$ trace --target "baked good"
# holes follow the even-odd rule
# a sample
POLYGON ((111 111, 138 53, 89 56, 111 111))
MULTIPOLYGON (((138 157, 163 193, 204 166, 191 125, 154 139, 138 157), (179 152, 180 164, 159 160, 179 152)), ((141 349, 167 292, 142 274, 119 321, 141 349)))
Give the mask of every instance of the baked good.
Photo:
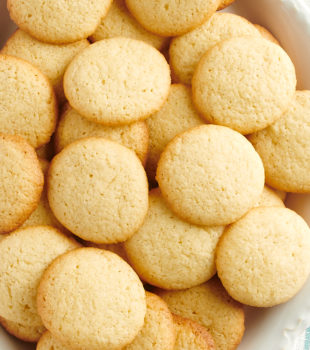
POLYGON ((283 201, 276 192, 267 186, 264 186, 264 187, 263 191, 259 200, 254 207, 285 207, 283 201))
POLYGON ((218 10, 221 10, 227 7, 232 4, 235 0, 222 0, 218 8, 218 10))
POLYGON ((264 27, 258 24, 254 24, 255 27, 265 39, 269 40, 274 43, 278 45, 280 45, 279 41, 271 34, 271 32, 264 27))
POLYGON ((36 350, 70 350, 72 349, 65 346, 61 343, 48 331, 46 331, 41 337, 38 342, 37 345, 36 350))

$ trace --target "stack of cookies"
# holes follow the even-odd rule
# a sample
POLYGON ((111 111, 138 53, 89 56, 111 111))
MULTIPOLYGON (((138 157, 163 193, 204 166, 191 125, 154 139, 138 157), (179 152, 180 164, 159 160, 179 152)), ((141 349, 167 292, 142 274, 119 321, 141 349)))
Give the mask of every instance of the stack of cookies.
POLYGON ((232 0, 129 0, 29 1, 7 0, 10 17, 20 27, 8 40, 0 53, 0 321, 7 331, 23 341, 37 342, 37 350, 235 350, 243 338, 245 318, 243 304, 258 307, 271 307, 287 301, 297 294, 309 276, 310 230, 303 218, 284 206, 285 192, 310 193, 310 91, 296 91, 296 78, 294 65, 277 40, 264 28, 236 15, 216 11, 229 5, 232 0))

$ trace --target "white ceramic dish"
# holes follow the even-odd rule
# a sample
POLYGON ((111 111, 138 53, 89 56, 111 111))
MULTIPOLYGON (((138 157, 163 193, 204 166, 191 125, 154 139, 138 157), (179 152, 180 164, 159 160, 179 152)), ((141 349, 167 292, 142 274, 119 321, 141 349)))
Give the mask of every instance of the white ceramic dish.
MULTIPOLYGON (((253 22, 266 26, 279 40, 296 65, 299 89, 310 89, 310 0, 237 0, 235 4, 229 7, 228 11, 243 15, 253 22)), ((243 341, 237 350, 310 350, 310 278, 308 282, 297 296, 287 303, 273 308, 263 309, 246 308, 246 331, 243 341)), ((289 195, 286 204, 299 213, 310 223, 310 195, 289 195)), ((6 0, 0 0, 0 49, 5 41, 16 28, 10 20, 6 9, 6 0)), ((33 345, 25 344, 14 339, 8 335, 0 328, 0 350, 26 350, 35 349, 33 345)))

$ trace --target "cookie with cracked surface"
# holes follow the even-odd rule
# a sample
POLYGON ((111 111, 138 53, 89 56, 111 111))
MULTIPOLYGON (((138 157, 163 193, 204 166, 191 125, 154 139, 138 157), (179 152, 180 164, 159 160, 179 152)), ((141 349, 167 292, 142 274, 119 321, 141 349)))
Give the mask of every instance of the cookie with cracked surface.
POLYGON ((65 99, 63 88, 63 77, 66 68, 76 54, 89 45, 89 42, 85 39, 73 43, 61 45, 53 45, 39 41, 20 29, 18 29, 8 40, 2 49, 0 54, 15 56, 27 61, 36 67, 49 78, 53 86, 59 102, 64 103, 65 99))
POLYGON ((7 5, 11 19, 17 24, 17 26, 38 40, 54 44, 62 44, 75 42, 82 39, 85 39, 95 31, 101 20, 107 13, 113 0, 80 0, 77 2, 73 0, 61 1, 63 0, 55 0, 48 2, 41 0, 22 1, 16 0, 8 0, 7 5))
POLYGON ((260 37, 260 34, 253 24, 241 16, 229 13, 215 13, 210 19, 195 29, 181 36, 172 39, 169 50, 171 68, 177 81, 181 82, 185 84, 190 84, 195 70, 202 56, 210 49, 217 44, 225 40, 235 37, 243 36, 260 37))
POLYGON ((155 47, 156 49, 161 50, 167 46, 169 42, 169 38, 159 36, 148 31, 141 26, 134 18, 130 13, 127 8, 124 0, 114 0, 108 13, 106 17, 104 17, 94 33, 92 34, 90 38, 93 42, 105 39, 121 36, 143 41, 155 47))
POLYGON ((9 232, 20 226, 31 214, 35 209, 39 202, 41 193, 43 188, 44 179, 40 164, 36 155, 35 151, 22 137, 0 134, 0 157, 1 161, 0 190, 0 234, 9 232))
POLYGON ((150 191, 149 200, 149 208, 147 216, 142 226, 124 245, 128 258, 132 266, 142 279, 152 285, 165 289, 173 290, 189 288, 202 283, 213 277, 216 272, 215 263, 215 251, 217 243, 224 229, 223 226, 210 227, 208 226, 198 226, 190 224, 180 219, 168 208, 158 189, 150 191))
POLYGON ((147 126, 149 131, 149 147, 146 171, 150 182, 155 182, 155 178, 157 166, 160 156, 167 144, 177 135, 193 127, 200 125, 205 124, 204 120, 200 117, 192 102, 191 91, 190 87, 180 84, 172 84, 170 90, 167 101, 160 110, 146 119, 147 126))
POLYGON ((71 106, 89 120, 107 125, 122 125, 145 119, 151 114, 159 110, 164 103, 168 95, 171 81, 169 66, 164 56, 157 50, 144 42, 128 38, 119 37, 99 41, 91 45, 75 57, 68 67, 64 77, 64 91, 71 106))
POLYGON ((310 90, 297 91, 288 111, 277 121, 266 129, 250 135, 249 139, 252 143, 259 154, 264 164, 266 176, 266 183, 276 189, 288 192, 306 193, 310 193, 310 109, 310 90))
POLYGON ((201 24, 209 18, 217 10, 220 0, 182 0, 177 2, 170 0, 150 0, 146 1, 140 0, 126 0, 127 7, 132 14, 141 25, 149 31, 162 36, 177 36, 185 33, 193 29, 201 24))
POLYGON ((142 224, 148 210, 148 184, 144 169, 139 159, 133 151, 117 143, 101 138, 93 137, 79 140, 67 146, 52 160, 48 176, 48 198, 51 209, 58 220, 68 229, 82 239, 96 243, 116 243, 124 241, 134 234, 142 224))
POLYGON ((216 277, 206 283, 186 290, 178 291, 158 291, 159 296, 167 303, 169 308, 173 314, 186 318, 198 323, 207 329, 213 338, 217 350, 235 350, 241 341, 244 331, 244 312, 242 306, 231 298, 224 289, 219 280, 216 277))
POLYGON ((0 132, 5 134, 18 135, 24 137, 35 149, 49 142, 50 138, 56 127, 57 113, 57 105, 54 92, 50 82, 38 69, 27 62, 19 58, 0 54, 0 79, 1 83, 0 90, 0 132))
POLYGON ((8 320, 12 321, 30 329, 34 328, 42 330, 42 322, 37 312, 36 299, 37 287, 44 271, 51 262, 58 256, 70 250, 78 248, 79 244, 74 240, 69 238, 53 227, 45 226, 37 226, 16 230, 0 242, 0 316, 8 320))
POLYGON ((258 202, 264 186, 264 170, 262 161, 252 145, 244 136, 233 130, 226 127, 214 125, 202 125, 177 136, 167 145, 159 160, 157 171, 157 180, 163 196, 172 210, 181 218, 193 224, 214 226, 221 225, 226 225, 237 220, 258 202))
POLYGON ((112 126, 107 126, 90 121, 80 115, 78 112, 68 105, 66 105, 63 110, 56 130, 55 139, 55 146, 56 152, 60 152, 65 147, 71 143, 79 139, 89 137, 102 137, 118 143, 133 150, 137 155, 143 164, 145 164, 148 154, 149 134, 147 124, 143 121, 137 122, 127 125, 111 127, 112 126))
POLYGON ((174 322, 176 330, 176 339, 175 350, 215 350, 214 342, 212 337, 209 333, 206 328, 195 322, 189 319, 185 318, 175 315, 173 315, 174 322))
POLYGON ((38 311, 46 328, 50 330, 53 335, 66 346, 76 349, 90 348, 96 350, 119 349, 131 343, 143 327, 146 310, 146 298, 142 283, 129 265, 117 255, 108 251, 92 248, 81 248, 58 257, 47 269, 38 287, 37 302, 38 311))
POLYGON ((309 253, 310 249, 310 229, 304 220, 296 213, 286 208, 254 208, 238 221, 231 225, 225 232, 218 245, 216 253, 216 264, 218 271, 218 275, 229 294, 236 300, 248 305, 260 307, 270 307, 287 301, 291 298, 301 289, 309 275, 310 271, 309 253))
POLYGON ((265 128, 279 119, 288 108, 294 97, 296 86, 296 77, 294 65, 285 51, 279 46, 263 38, 238 37, 223 41, 207 52, 201 59, 195 71, 192 82, 193 94, 193 100, 198 110, 208 122, 227 126, 243 134, 248 134, 265 128))

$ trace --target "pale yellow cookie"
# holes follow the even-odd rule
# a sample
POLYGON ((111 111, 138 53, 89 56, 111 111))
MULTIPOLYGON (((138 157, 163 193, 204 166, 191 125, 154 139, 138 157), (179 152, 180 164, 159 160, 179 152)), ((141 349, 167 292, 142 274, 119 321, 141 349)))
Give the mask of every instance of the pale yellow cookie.
POLYGON ((47 267, 57 256, 80 246, 77 242, 67 237, 55 228, 47 226, 37 226, 16 230, 0 242, 0 316, 13 322, 20 323, 24 328, 41 330, 43 325, 39 316, 37 313, 36 298, 38 284, 44 271, 47 267))
POLYGON ((146 170, 150 181, 154 182, 156 173, 157 165, 160 155, 168 143, 170 141, 177 135, 193 127, 203 124, 205 123, 200 117, 194 106, 192 101, 190 88, 184 85, 178 84, 172 84, 167 101, 159 111, 149 117, 146 121, 148 128, 150 137, 149 142, 149 150, 146 170))
POLYGON ((107 16, 102 19, 100 24, 90 38, 92 42, 96 41, 120 36, 140 40, 145 42, 155 47, 156 49, 161 50, 165 48, 168 44, 169 40, 168 38, 159 36, 152 33, 144 29, 133 17, 129 12, 125 4, 125 0, 114 0, 108 13, 107 16))
POLYGON ((294 296, 301 288, 309 276, 310 270, 309 252, 310 248, 310 229, 304 220, 296 213, 286 208, 269 207, 269 208, 254 208, 242 218, 227 229, 218 244, 216 255, 216 263, 219 277, 229 294, 235 299, 247 305, 262 307, 270 307, 285 302, 294 296))
POLYGON ((37 326, 25 325, 21 323, 17 322, 10 321, 0 317, 0 323, 5 330, 12 335, 26 342, 36 342, 38 341, 45 330, 45 327, 42 325, 37 326))
POLYGON ((37 345, 36 350, 72 350, 72 348, 69 348, 61 343, 48 331, 46 331, 41 337, 38 342, 37 345))
POLYGON ((48 179, 48 198, 50 206, 56 217, 66 228, 81 238, 96 243, 116 243, 124 241, 134 234, 142 224, 148 210, 148 184, 144 169, 140 161, 133 151, 114 142, 101 138, 85 138, 77 141, 64 148, 53 160, 50 167, 48 179))
POLYGON ((285 206, 283 202, 277 193, 273 190, 267 186, 264 186, 264 187, 263 191, 259 200, 254 207, 282 207, 284 208, 285 206))
POLYGON ((272 189, 279 197, 282 201, 285 201, 287 194, 287 192, 278 190, 276 189, 272 189))
POLYGON ((22 30, 18 29, 8 40, 0 53, 17 57, 18 57, 27 61, 35 66, 50 79, 60 103, 64 102, 65 98, 63 90, 63 76, 66 68, 76 54, 89 45, 89 42, 85 39, 74 43, 62 45, 54 45, 42 42, 32 37, 22 30))
POLYGON ((115 254, 108 251, 92 248, 81 248, 58 257, 48 268, 45 272, 38 288, 37 304, 39 313, 46 328, 50 330, 53 335, 66 346, 78 349, 90 348, 96 350, 118 350, 132 342, 143 326, 146 309, 145 292, 142 284, 138 277, 128 264, 115 254))
POLYGON ((121 258, 127 262, 128 262, 128 260, 126 252, 124 248, 123 243, 109 244, 96 244, 92 242, 89 242, 85 241, 84 244, 84 246, 88 247, 92 247, 101 249, 108 250, 116 254, 121 257, 121 258))
POLYGON ((125 0, 129 10, 141 25, 148 30, 156 34, 164 36, 175 36, 183 34, 198 26, 208 19, 216 11, 221 0, 181 0, 177 1, 171 0, 150 0, 146 1, 142 0, 125 0))
POLYGON ((56 101, 53 89, 48 79, 36 68, 27 62, 16 57, 4 55, 0 55, 0 79, 1 83, 0 90, 0 132, 13 135, 19 135, 23 137, 35 148, 37 148, 44 144, 48 143, 56 125, 57 113, 57 108, 56 101))
POLYGON ((211 48, 222 41, 235 37, 243 36, 260 37, 258 30, 254 26, 254 25, 244 18, 230 13, 215 13, 210 19, 192 31, 181 36, 174 38, 171 42, 169 51, 170 55, 170 65, 176 79, 185 84, 190 84, 195 70, 202 56, 211 48))
POLYGON ((226 127, 213 125, 202 125, 177 136, 170 142, 161 155, 157 170, 157 180, 163 196, 171 208, 178 216, 191 223, 201 225, 226 225, 238 219, 258 202, 264 186, 264 170, 262 162, 252 145, 244 136, 226 127))
POLYGON ((161 298, 154 294, 146 292, 146 301, 147 309, 143 327, 132 343, 121 349, 124 350, 173 350, 175 342, 175 329, 172 315, 166 303, 161 298))
POLYGON ((89 120, 108 125, 121 125, 144 119, 161 108, 168 95, 171 81, 169 65, 162 54, 153 47, 141 41, 128 38, 119 37, 99 41, 91 45, 76 56, 70 64, 64 76, 64 88, 66 96, 71 106, 89 120))
POLYGON ((262 38, 239 37, 224 41, 211 49, 201 59, 195 71, 192 82, 193 92, 193 100, 196 106, 205 119, 211 123, 227 126, 236 130, 243 134, 248 134, 265 128, 280 118, 288 108, 294 96, 296 85, 296 78, 294 65, 287 54, 280 46, 262 38))
POLYGON ((107 126, 90 121, 83 117, 68 105, 67 104, 63 110, 58 126, 56 130, 55 139, 55 146, 56 152, 60 152, 67 145, 79 139, 92 136, 101 137, 117 142, 133 150, 137 155, 143 164, 145 164, 148 152, 149 134, 147 124, 143 121, 137 122, 127 125, 112 127, 107 126))
POLYGON ((252 143, 262 159, 265 168, 266 176, 266 183, 276 189, 288 192, 310 193, 310 90, 304 91, 297 91, 294 99, 290 106, 289 110, 284 114, 282 118, 267 128, 250 136, 249 139, 252 143))
POLYGON ((51 1, 35 0, 24 1, 14 0, 8 0, 7 5, 11 19, 23 30, 40 41, 56 44, 61 44, 74 42, 86 38, 94 32, 100 21, 107 13, 113 0, 81 0, 77 1, 73 0, 55 0, 51 1))
POLYGON ((278 45, 280 45, 279 41, 272 35, 270 31, 269 31, 264 27, 258 24, 254 24, 255 27, 264 38, 271 41, 272 42, 278 45))
POLYGON ((177 350, 215 350, 215 345, 212 337, 209 333, 206 328, 195 322, 189 319, 185 318, 175 315, 173 315, 174 322, 176 330, 176 341, 174 349, 177 350))
POLYGON ((43 188, 44 178, 39 162, 34 149, 22 138, 18 136, 12 136, 0 134, 0 224, 0 234, 6 233, 15 229, 25 221, 35 209, 39 202, 41 193, 43 188))
POLYGON ((244 312, 242 306, 231 298, 227 293, 217 278, 213 279, 202 285, 181 291, 160 291, 159 294, 166 302, 172 313, 185 318, 191 319, 206 328, 213 338, 216 350, 233 350, 237 348, 242 338, 244 331, 244 312))
POLYGON ((232 4, 235 0, 222 0, 219 7, 218 6, 218 10, 221 10, 227 7, 232 4))
POLYGON ((173 290, 189 288, 202 283, 210 279, 216 273, 215 262, 215 249, 218 241, 224 230, 224 226, 207 227, 209 226, 196 226, 183 221, 173 214, 164 201, 158 189, 150 191, 149 202, 149 210, 146 218, 141 228, 128 240, 124 244, 128 258, 132 266, 141 278, 145 281, 160 288, 173 290))

